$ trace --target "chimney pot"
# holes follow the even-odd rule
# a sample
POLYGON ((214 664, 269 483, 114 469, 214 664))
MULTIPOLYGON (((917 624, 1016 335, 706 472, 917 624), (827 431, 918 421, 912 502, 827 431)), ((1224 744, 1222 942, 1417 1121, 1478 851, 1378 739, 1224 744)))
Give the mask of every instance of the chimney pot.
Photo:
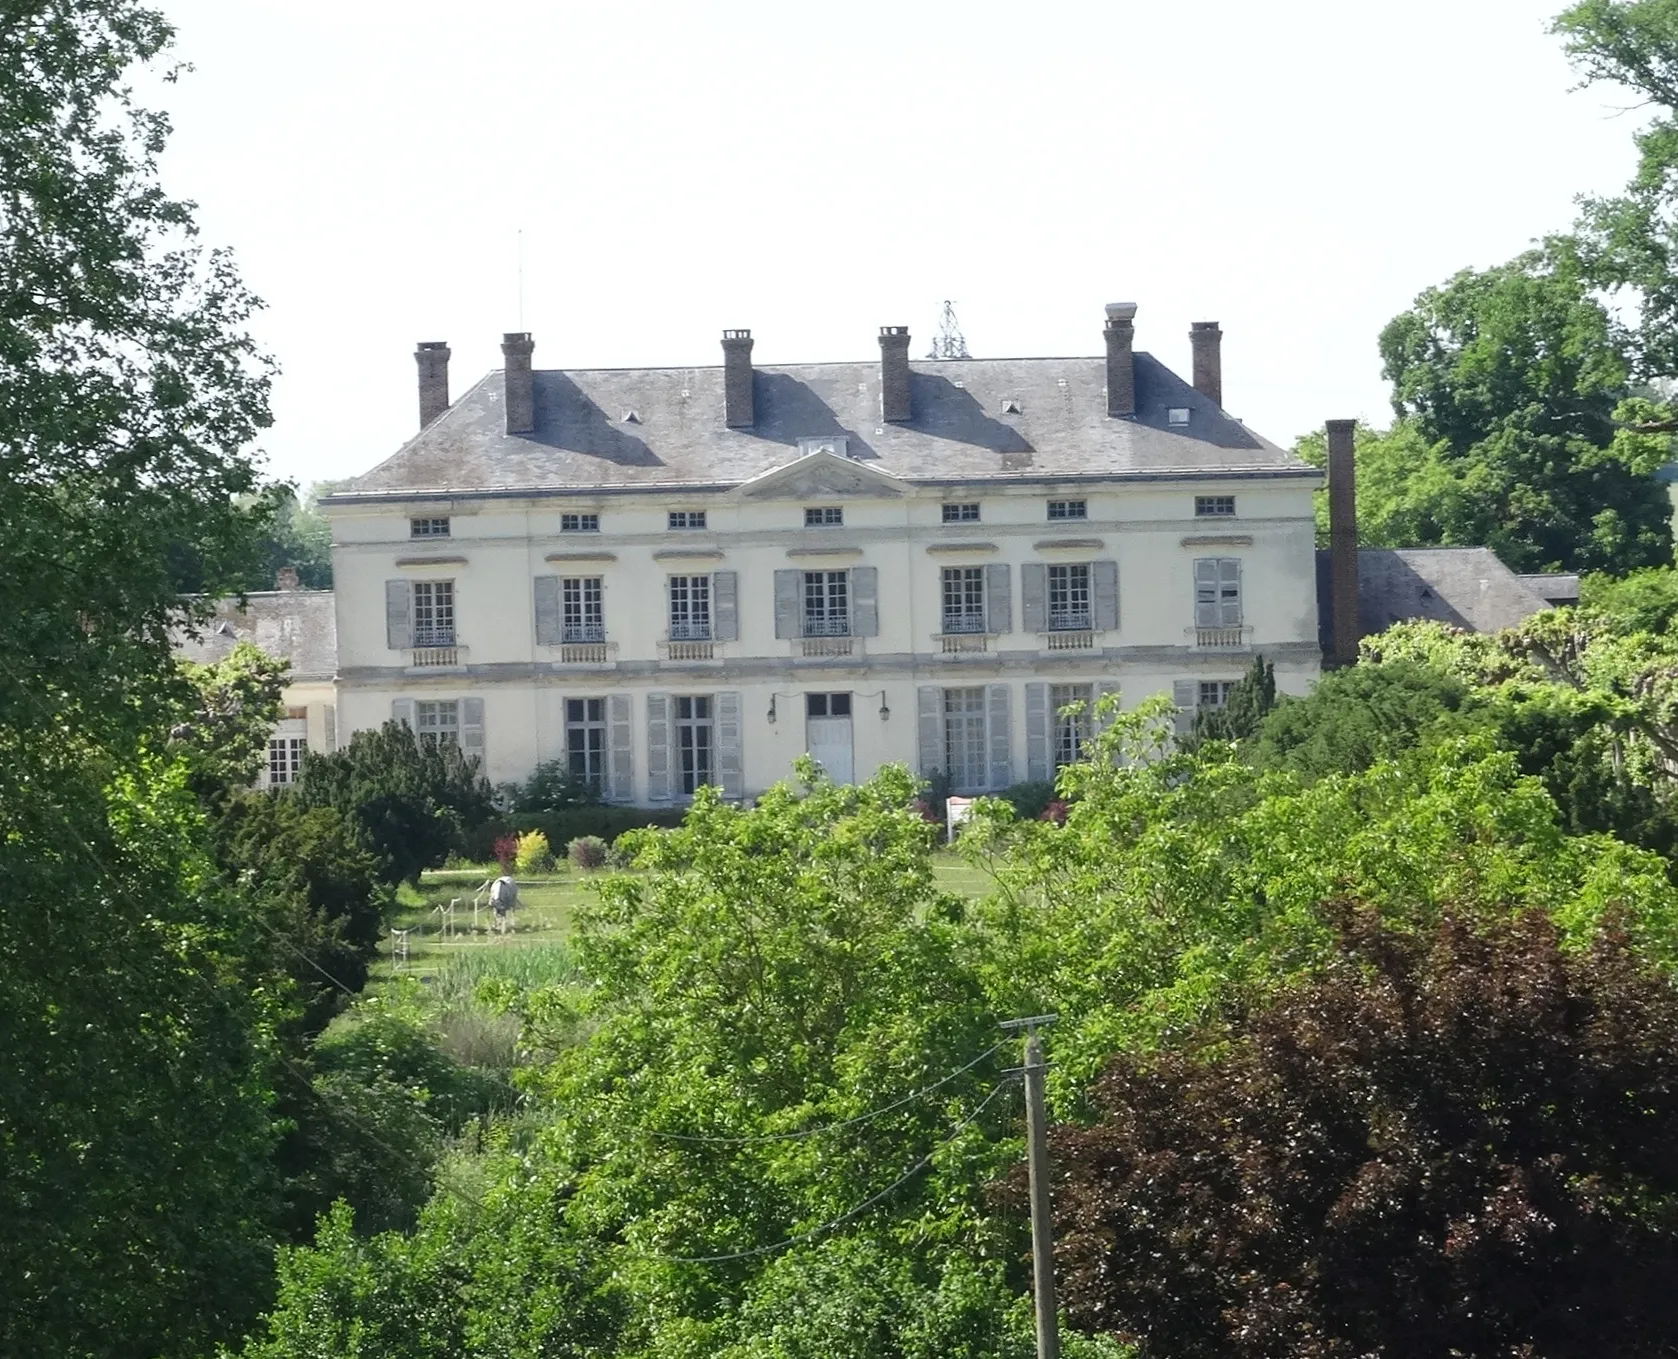
POLYGON ((301 589, 299 573, 295 566, 287 566, 276 569, 275 588, 279 591, 295 591, 301 589))
POLYGON ((418 387, 420 428, 424 429, 450 406, 448 374, 448 365, 451 353, 446 341, 418 342, 415 353, 415 358, 418 370, 418 387))
POLYGON ((1134 357, 1133 353, 1135 302, 1106 303, 1106 323, 1103 333, 1106 349, 1107 407, 1110 417, 1129 417, 1135 414, 1134 357))
POLYGON ((725 426, 729 428, 750 428, 754 423, 754 385, 751 355, 753 340, 749 329, 723 330, 725 426))
POLYGON ((909 359, 910 334, 908 326, 882 326, 879 332, 882 383, 881 394, 882 419, 887 422, 905 422, 912 418, 909 359))
POLYGON ((535 431, 534 398, 532 367, 533 339, 529 332, 504 333, 501 347, 504 358, 505 410, 506 434, 529 434, 535 431))
POLYGON ((1193 388, 1222 409, 1221 369, 1221 346, 1222 332, 1217 321, 1191 322, 1191 335, 1193 388))
POLYGON ((1327 420, 1329 514, 1330 522, 1330 580, 1332 659, 1338 665, 1350 665, 1357 661, 1361 631, 1359 604, 1359 569, 1355 490, 1355 419, 1327 420))

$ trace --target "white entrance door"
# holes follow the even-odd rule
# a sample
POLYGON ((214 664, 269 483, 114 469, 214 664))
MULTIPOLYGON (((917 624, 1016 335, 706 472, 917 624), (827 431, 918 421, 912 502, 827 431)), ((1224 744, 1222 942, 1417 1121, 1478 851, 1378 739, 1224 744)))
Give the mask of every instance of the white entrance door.
POLYGON ((850 694, 813 694, 806 694, 808 753, 822 765, 828 776, 835 783, 847 784, 853 782, 852 729, 850 694))

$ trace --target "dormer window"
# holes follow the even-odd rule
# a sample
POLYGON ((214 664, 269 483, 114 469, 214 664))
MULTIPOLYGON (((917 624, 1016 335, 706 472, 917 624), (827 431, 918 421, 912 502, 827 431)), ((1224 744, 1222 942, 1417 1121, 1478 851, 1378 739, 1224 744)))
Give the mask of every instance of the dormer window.
POLYGON ((410 538, 446 538, 450 536, 450 519, 446 517, 410 518, 410 538))
POLYGON ((818 507, 806 507, 804 511, 804 523, 806 527, 840 526, 843 522, 843 510, 841 506, 820 506, 818 507))
POLYGON ((848 439, 845 435, 804 436, 798 440, 800 455, 805 456, 816 453, 825 452, 841 458, 848 457, 848 439))
POLYGON ((1187 426, 1190 421, 1190 409, 1185 407, 1172 407, 1167 409, 1168 425, 1173 426, 1187 426))
POLYGON ((707 511, 682 510, 684 511, 669 511, 667 524, 670 530, 702 530, 706 528, 707 511))

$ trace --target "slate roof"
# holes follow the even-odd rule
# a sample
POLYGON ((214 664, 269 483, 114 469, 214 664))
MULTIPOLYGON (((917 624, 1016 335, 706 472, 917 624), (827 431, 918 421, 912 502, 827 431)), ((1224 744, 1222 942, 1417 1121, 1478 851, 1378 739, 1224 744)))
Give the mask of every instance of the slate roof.
POLYGON ((326 501, 350 502, 366 494, 573 492, 738 485, 799 457, 799 439, 844 434, 849 456, 911 482, 941 483, 994 477, 1023 479, 1264 474, 1320 477, 1321 473, 1245 428, 1148 354, 1134 358, 1137 415, 1119 420, 1106 416, 1104 358, 1053 358, 923 361, 911 365, 912 421, 887 425, 880 419, 880 369, 877 361, 755 368, 753 428, 732 430, 723 425, 722 367, 535 372, 536 431, 528 436, 504 433, 504 380, 500 370, 489 374, 397 453, 326 501), (1167 423, 1173 407, 1190 411, 1186 427, 1167 423))
POLYGON ((1580 576, 1575 573, 1544 573, 1540 574, 1522 574, 1517 577, 1540 597, 1554 606, 1578 604, 1580 594, 1580 576))
MULTIPOLYGON (((1512 627, 1551 604, 1486 548, 1380 549, 1359 549, 1359 611, 1362 634, 1373 635, 1400 621, 1433 620, 1472 631, 1490 633, 1512 627)), ((1330 552, 1318 550, 1317 563, 1320 637, 1325 654, 1333 654, 1332 611, 1330 604, 1330 552)))
POLYGON ((215 616, 198 638, 178 638, 175 651, 185 658, 202 664, 223 660, 239 640, 249 641, 268 654, 291 661, 291 681, 331 680, 337 669, 334 593, 329 590, 287 590, 249 593, 245 609, 240 609, 235 598, 218 601, 215 616))

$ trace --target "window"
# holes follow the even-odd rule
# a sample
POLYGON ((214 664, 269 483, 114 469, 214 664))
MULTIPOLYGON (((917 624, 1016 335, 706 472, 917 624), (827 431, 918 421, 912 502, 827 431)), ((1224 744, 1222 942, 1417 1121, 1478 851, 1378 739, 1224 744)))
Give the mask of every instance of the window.
POLYGON ((1090 735, 1094 692, 1089 685, 1053 685, 1050 690, 1054 767, 1058 769, 1081 760, 1090 735))
POLYGON ((980 518, 980 505, 976 501, 966 503, 946 503, 942 505, 942 521, 946 523, 977 522, 980 518))
POLYGON ((284 736, 271 739, 268 748, 268 781, 271 786, 289 785, 295 783, 300 773, 303 753, 307 743, 303 737, 284 736))
POLYGON ((848 717, 852 715, 852 695, 848 692, 843 693, 807 693, 806 698, 806 708, 807 718, 848 717))
POLYGON ((987 785, 985 690, 981 687, 945 689, 944 694, 945 747, 951 790, 960 793, 982 791, 987 785))
POLYGON ((1087 501, 1081 499, 1077 500, 1052 500, 1047 503, 1047 519, 1052 520, 1082 520, 1087 518, 1087 501))
POLYGON ((561 531, 566 533, 573 532, 598 532, 600 528, 600 517, 598 513, 566 513, 561 515, 561 531))
POLYGON ((942 571, 943 633, 979 633, 985 630, 983 567, 954 567, 942 571))
POLYGON ((848 636, 850 632, 848 608, 848 572, 842 571, 813 571, 804 573, 804 607, 803 632, 805 636, 848 636))
POLYGON ((1086 564, 1073 565, 1051 565, 1047 567, 1048 623, 1050 630, 1089 630, 1092 625, 1090 585, 1090 567, 1086 564))
POLYGON ((452 581, 422 582, 412 584, 412 645, 417 648, 432 648, 451 647, 455 645, 455 611, 452 581))
POLYGON ((1196 496, 1194 502, 1194 512, 1196 517, 1233 517, 1235 513, 1235 496, 1196 496))
POLYGON ((606 727, 604 698, 568 698, 565 702, 567 765, 570 775, 597 792, 604 788, 606 765, 606 727))
POLYGON ((671 576, 669 583, 669 635, 671 640, 711 640, 710 576, 671 576))
POLYGON ((822 506, 820 507, 806 507, 804 511, 804 522, 806 527, 838 526, 843 524, 843 509, 839 506, 822 506))
POLYGON ((710 696, 678 696, 676 700, 676 733, 679 762, 680 792, 691 795, 701 786, 713 782, 713 749, 712 702, 710 696))
POLYGON ((1178 407, 1172 407, 1167 410, 1168 426, 1187 426, 1190 421, 1190 408, 1178 407))
POLYGON ((446 517, 410 518, 410 537, 415 538, 434 538, 450 536, 450 519, 446 517))
POLYGON ((1232 680, 1198 681, 1197 704, 1199 708, 1222 709, 1227 703, 1231 692, 1238 681, 1232 680))
POLYGON ((1194 564, 1195 586, 1195 626, 1199 629, 1216 629, 1239 628, 1242 623, 1240 560, 1231 558, 1196 559, 1194 564))
POLYGON ((707 511, 670 511, 668 515, 668 529, 673 530, 702 530, 706 528, 707 511))
POLYGON ((429 701, 421 700, 415 702, 415 729, 418 736, 441 742, 445 741, 459 743, 459 701, 429 701))
POLYGON ((605 640, 602 581, 600 577, 562 578, 561 585, 562 609, 562 642, 567 643, 599 643, 605 640))

